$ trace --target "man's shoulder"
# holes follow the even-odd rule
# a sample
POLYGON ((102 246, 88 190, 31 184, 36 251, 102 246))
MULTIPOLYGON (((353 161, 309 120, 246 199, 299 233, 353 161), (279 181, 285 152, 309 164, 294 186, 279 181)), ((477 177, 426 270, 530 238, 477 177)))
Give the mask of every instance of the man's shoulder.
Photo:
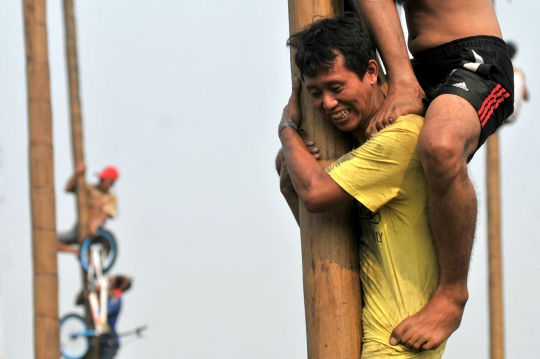
POLYGON ((384 152, 390 151, 397 146, 402 149, 410 147, 412 149, 416 148, 417 140, 424 123, 424 118, 417 115, 412 114, 408 115, 397 117, 393 123, 382 130, 363 145, 371 146, 375 146, 384 152))
POLYGON ((394 131, 408 131, 414 133, 418 135, 420 132, 424 124, 424 117, 418 115, 412 114, 397 117, 394 123, 383 130, 394 131))

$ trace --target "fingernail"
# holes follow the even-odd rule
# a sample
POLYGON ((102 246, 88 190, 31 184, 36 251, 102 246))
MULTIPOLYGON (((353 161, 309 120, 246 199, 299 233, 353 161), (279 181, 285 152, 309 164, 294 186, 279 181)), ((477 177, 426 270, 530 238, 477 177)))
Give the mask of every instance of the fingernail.
POLYGON ((396 338, 392 337, 390 339, 390 345, 394 346, 398 344, 398 342, 396 338))
POLYGON ((313 145, 314 143, 312 141, 308 141, 308 145, 313 145))
POLYGON ((298 80, 299 82, 298 78, 294 77, 296 78, 293 78, 293 84, 296 84, 294 85, 298 84, 298 80))

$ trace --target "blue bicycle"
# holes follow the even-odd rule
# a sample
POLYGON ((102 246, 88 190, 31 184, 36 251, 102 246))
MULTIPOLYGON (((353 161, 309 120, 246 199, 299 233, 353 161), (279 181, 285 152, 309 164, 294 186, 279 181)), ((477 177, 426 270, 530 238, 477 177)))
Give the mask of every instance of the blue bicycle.
POLYGON ((115 237, 109 232, 100 228, 95 236, 90 236, 85 239, 81 245, 80 256, 81 263, 88 276, 88 297, 89 305, 95 330, 89 330, 86 323, 83 318, 76 314, 68 314, 61 319, 60 324, 61 354, 67 359, 78 359, 83 357, 88 351, 90 346, 89 337, 98 336, 109 332, 107 321, 107 298, 109 286, 109 280, 106 273, 112 266, 115 261, 117 253, 117 247, 115 237))

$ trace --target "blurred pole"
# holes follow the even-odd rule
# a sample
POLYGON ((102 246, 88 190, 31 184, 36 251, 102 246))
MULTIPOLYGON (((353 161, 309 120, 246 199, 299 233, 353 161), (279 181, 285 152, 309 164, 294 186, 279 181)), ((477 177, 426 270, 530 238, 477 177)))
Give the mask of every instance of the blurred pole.
MULTIPOLYGON (((76 169, 80 163, 84 163, 83 129, 79 89, 78 61, 77 56, 76 30, 73 0, 64 0, 65 41, 66 45, 67 66, 70 110, 72 137, 72 145, 74 168, 76 169)), ((78 240, 80 244, 88 234, 89 222, 89 217, 87 201, 87 194, 84 174, 77 176, 76 188, 78 217, 78 240)), ((99 356, 100 347, 99 338, 92 338, 90 349, 85 359, 97 359, 99 356)), ((85 301, 85 315, 86 321, 90 328, 94 327, 91 313, 88 301, 85 301)), ((82 276, 83 288, 87 288, 87 279, 85 271, 82 269, 82 276)))
POLYGON ((490 307, 490 347, 491 359, 504 359, 504 339, 503 306, 502 270, 501 235, 500 175, 499 142, 497 131, 487 139, 487 182, 488 204, 488 246, 489 268, 489 285, 490 307))
POLYGON ((29 126, 29 160, 32 233, 33 272, 34 277, 33 288, 34 310, 34 347, 36 359, 58 359, 60 355, 59 350, 58 289, 57 266, 57 245, 53 165, 52 116, 51 110, 46 19, 46 0, 23 0, 24 25, 25 31, 27 82, 29 126))
MULTIPOLYGON (((499 139, 497 131, 487 139, 487 171, 488 235, 489 286, 490 306, 490 349, 491 359, 504 359, 504 338, 503 305, 502 270, 501 229, 500 177, 499 139)), ((496 0, 492 0, 494 8, 496 0)))
MULTIPOLYGON (((308 354, 308 359, 359 359, 361 350, 361 293, 359 271, 359 255, 358 244, 355 238, 353 224, 354 203, 341 206, 330 212, 321 214, 309 214, 301 204, 300 215, 304 292, 308 354)), ((308 132, 309 138, 315 141, 320 149, 322 165, 329 165, 352 148, 351 144, 347 137, 321 116, 309 102, 305 88, 302 88, 300 101, 303 121, 302 127, 308 132)), ((333 17, 343 11, 342 0, 326 0, 322 1, 304 0, 289 0, 289 24, 290 34, 297 32, 313 21, 318 16, 333 17)), ((291 67, 293 76, 300 76, 293 62, 294 50, 291 50, 291 67)))

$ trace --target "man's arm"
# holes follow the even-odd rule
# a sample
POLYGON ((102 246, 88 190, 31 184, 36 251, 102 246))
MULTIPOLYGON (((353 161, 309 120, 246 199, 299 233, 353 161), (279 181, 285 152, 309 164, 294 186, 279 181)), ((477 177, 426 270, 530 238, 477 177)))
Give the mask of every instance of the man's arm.
POLYGON ((368 136, 374 134, 394 121, 396 117, 408 114, 416 114, 423 115, 425 110, 422 100, 424 94, 413 72, 396 7, 393 0, 356 0, 363 19, 377 47, 386 69, 389 83, 388 95, 381 107, 375 115, 374 125, 370 126, 366 131, 368 136))
MULTIPOLYGON (((316 213, 328 211, 353 198, 337 184, 327 173, 324 167, 319 164, 306 147, 303 140, 296 130, 290 127, 285 127, 280 134, 280 138, 284 155, 286 167, 298 198, 309 212, 316 213)), ((291 120, 299 126, 301 120, 298 99, 298 94, 300 90, 300 80, 294 77, 292 92, 288 105, 284 107, 281 123, 291 120)))
POLYGON ((98 229, 104 224, 105 220, 109 217, 107 213, 101 213, 101 214, 91 218, 91 220, 89 224, 89 234, 93 236, 95 236, 97 232, 98 229))
POLYGON ((277 173, 280 177, 280 190, 286 201, 298 225, 299 225, 299 201, 298 196, 295 190, 288 172, 286 165, 283 149, 280 149, 277 155, 275 164, 277 173))
POLYGON ((65 188, 66 193, 67 192, 75 192, 76 190, 76 185, 77 179, 79 175, 83 175, 85 172, 85 163, 81 162, 77 164, 76 170, 72 177, 69 180, 65 188))
MULTIPOLYGON (((283 149, 280 149, 276 157, 275 163, 277 172, 280 177, 280 190, 293 214, 298 225, 299 225, 299 199, 287 169, 284 152, 283 149)), ((319 149, 315 146, 313 141, 307 140, 305 143, 306 147, 312 156, 317 160, 320 158, 319 149)))

